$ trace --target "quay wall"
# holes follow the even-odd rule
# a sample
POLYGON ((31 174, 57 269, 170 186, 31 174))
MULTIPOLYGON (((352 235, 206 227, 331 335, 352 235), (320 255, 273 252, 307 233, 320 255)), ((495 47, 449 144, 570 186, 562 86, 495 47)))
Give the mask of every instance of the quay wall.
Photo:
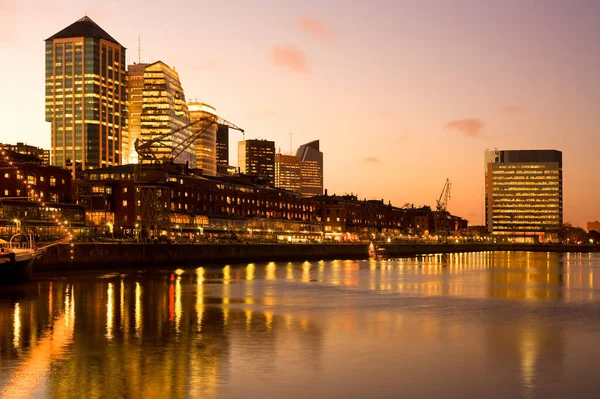
MULTIPOLYGON (((125 268, 169 267, 177 265, 201 265, 244 262, 321 260, 334 259, 368 259, 368 244, 274 244, 252 243, 202 244, 149 244, 127 243, 76 243, 73 247, 72 261, 69 244, 53 246, 37 261, 35 267, 36 271, 82 270, 125 268)), ((599 249, 590 245, 494 244, 381 244, 380 247, 385 248, 385 257, 404 257, 425 254, 490 251, 576 252, 590 252, 599 249)))

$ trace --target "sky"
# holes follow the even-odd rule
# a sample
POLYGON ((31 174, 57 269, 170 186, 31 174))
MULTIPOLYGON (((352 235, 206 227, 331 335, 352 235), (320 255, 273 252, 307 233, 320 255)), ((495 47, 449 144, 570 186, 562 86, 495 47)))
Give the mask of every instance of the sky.
MULTIPOLYGON (((213 104, 220 116, 245 129, 245 138, 273 139, 282 152, 290 152, 290 132, 294 151, 300 145, 319 138, 325 161, 324 178, 329 194, 356 194, 359 198, 383 199, 397 206, 408 204, 434 206, 447 178, 453 183, 448 211, 468 219, 471 225, 483 225, 484 150, 489 149, 555 149, 563 152, 564 221, 585 228, 586 222, 600 219, 600 55, 600 1, 592 0, 302 0, 232 0, 214 1, 192 0, 77 0, 0 0, 0 72, 3 94, 0 98, 0 142, 21 142, 49 148, 51 127, 44 120, 44 40, 86 14, 127 48, 127 60, 138 62, 138 37, 141 62, 162 61, 177 69, 187 98, 213 104)), ((242 139, 241 132, 231 131, 232 159, 237 160, 236 141, 242 139)))

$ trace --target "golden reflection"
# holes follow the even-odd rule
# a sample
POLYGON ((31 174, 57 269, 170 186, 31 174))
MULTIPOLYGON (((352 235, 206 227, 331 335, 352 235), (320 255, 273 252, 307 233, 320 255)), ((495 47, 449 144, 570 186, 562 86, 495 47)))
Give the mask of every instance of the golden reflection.
POLYGON ((311 264, 308 262, 304 262, 302 266, 302 282, 310 282, 311 278, 310 279, 310 274, 311 264))
POLYGON ((230 268, 230 266, 228 265, 223 268, 223 283, 225 284, 229 284, 231 279, 230 268))
POLYGON ((272 312, 268 312, 268 311, 264 313, 265 317, 265 322, 266 330, 269 332, 273 331, 272 330, 273 316, 274 316, 272 312))
POLYGON ((112 340, 113 336, 112 332, 113 328, 113 318, 114 314, 113 305, 113 284, 108 282, 107 297, 108 295, 106 309, 107 309, 106 324, 106 337, 108 341, 112 340))
POLYGON ((250 331, 251 327, 252 317, 252 311, 249 309, 248 308, 245 312, 246 324, 246 330, 249 331, 250 331))
POLYGON ((320 281, 324 280, 325 262, 323 261, 319 261, 318 273, 318 277, 320 281))
POLYGON ((135 294, 135 337, 141 337, 142 331, 142 304, 141 300, 142 298, 142 289, 140 283, 136 281, 135 294))
POLYGON ((74 322, 74 301, 66 301, 70 305, 66 307, 64 313, 57 318, 50 327, 35 344, 31 351, 24 357, 20 361, 19 365, 11 374, 8 378, 8 383, 0 392, 0 397, 5 398, 20 398, 31 397, 39 393, 40 386, 48 381, 52 363, 63 359, 66 351, 73 340, 74 322))
POLYGON ((331 281, 333 285, 337 285, 340 284, 340 261, 335 259, 332 263, 332 281, 331 281))
POLYGON ((20 305, 19 303, 15 303, 13 315, 13 346, 16 350, 20 348, 20 336, 21 324, 20 305))
POLYGON ((202 331, 202 325, 204 309, 204 304, 203 299, 204 293, 203 284, 205 279, 204 276, 205 271, 203 267, 200 267, 196 269, 197 275, 197 299, 196 303, 197 323, 197 331, 202 331))
POLYGON ((181 293, 181 278, 179 275, 176 279, 175 286, 175 325, 176 333, 179 333, 180 329, 180 323, 182 314, 181 293))
POLYGON ((48 302, 48 313, 52 318, 53 312, 53 297, 52 292, 53 294, 52 285, 53 287, 52 282, 49 283, 48 302))
POLYGON ((269 262, 266 267, 266 280, 270 281, 276 279, 275 270, 276 272, 276 264, 273 262, 269 262))
POLYGON ((251 263, 247 265, 246 270, 246 280, 254 280, 255 276, 255 264, 253 263, 251 263))
POLYGON ((127 332, 128 328, 128 323, 126 323, 125 318, 125 290, 124 279, 121 279, 120 286, 120 326, 121 330, 125 330, 125 334, 127 332))
POLYGON ((538 347, 539 343, 535 332, 529 330, 525 330, 519 343, 520 344, 521 370, 523 382, 526 392, 526 397, 529 397, 535 388, 534 379, 536 373, 535 369, 535 365, 538 354, 538 347))

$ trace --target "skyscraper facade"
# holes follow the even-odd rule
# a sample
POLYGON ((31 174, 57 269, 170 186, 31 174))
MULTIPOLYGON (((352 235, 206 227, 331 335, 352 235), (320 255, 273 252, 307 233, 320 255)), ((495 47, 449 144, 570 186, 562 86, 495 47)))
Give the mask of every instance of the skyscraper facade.
POLYGON ((525 150, 503 151, 494 150, 485 152, 485 182, 486 224, 488 231, 492 233, 518 236, 533 240, 535 236, 543 240, 547 234, 555 234, 562 224, 563 216, 562 177, 562 152, 554 150, 525 150))
MULTIPOLYGON (((152 146, 152 151, 158 158, 163 157, 171 153, 171 148, 178 146, 191 135, 191 128, 184 127, 190 122, 189 112, 183 89, 177 72, 161 61, 145 66, 144 70, 140 138, 148 140, 161 135, 165 135, 161 145, 152 146)), ((174 161, 178 163, 187 163, 191 168, 196 168, 196 146, 193 142, 174 161)))
POLYGON ((138 163, 138 156, 135 150, 135 141, 141 137, 141 118, 143 102, 144 76, 145 67, 149 64, 140 63, 129 65, 127 69, 128 77, 127 83, 128 99, 128 127, 127 131, 123 136, 122 144, 123 164, 138 163))
POLYGON ((229 126, 222 124, 218 124, 216 144, 217 148, 217 165, 229 165, 229 126))
POLYGON ((203 132, 196 141, 196 153, 197 167, 202 169, 203 174, 209 176, 216 176, 217 172, 217 117, 215 108, 207 104, 199 102, 190 102, 188 105, 190 116, 190 121, 193 122, 204 118, 208 121, 198 123, 192 127, 192 131, 197 131, 203 128, 203 132))
POLYGON ((264 184, 272 186, 275 184, 275 145, 274 141, 262 140, 252 139, 254 140, 246 140, 238 142, 238 164, 240 169, 240 173, 258 177, 264 184))
POLYGON ((299 193, 301 189, 301 163, 299 157, 292 155, 275 154, 275 185, 276 187, 299 193))
POLYGON ((86 16, 45 40, 45 120, 51 123, 51 137, 50 164, 64 167, 70 166, 74 172, 79 167, 86 169, 117 165, 121 163, 122 134, 126 129, 127 118, 126 91, 125 48, 87 16, 86 16))
POLYGON ((301 145, 296 152, 296 156, 300 158, 301 166, 301 185, 300 192, 303 197, 310 197, 324 194, 323 193, 323 154, 319 149, 319 139, 311 142, 301 145))

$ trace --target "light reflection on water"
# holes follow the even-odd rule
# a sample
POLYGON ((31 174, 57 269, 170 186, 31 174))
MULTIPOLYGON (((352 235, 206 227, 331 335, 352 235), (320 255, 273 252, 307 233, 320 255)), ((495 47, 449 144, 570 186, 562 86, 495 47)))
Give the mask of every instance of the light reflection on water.
POLYGON ((276 262, 157 271, 67 275, 48 281, 44 279, 0 293, 0 367, 0 397, 160 397, 399 397, 455 396, 460 397, 535 397, 594 396, 600 355, 600 254, 488 253, 427 255, 410 259, 367 261, 276 262))

